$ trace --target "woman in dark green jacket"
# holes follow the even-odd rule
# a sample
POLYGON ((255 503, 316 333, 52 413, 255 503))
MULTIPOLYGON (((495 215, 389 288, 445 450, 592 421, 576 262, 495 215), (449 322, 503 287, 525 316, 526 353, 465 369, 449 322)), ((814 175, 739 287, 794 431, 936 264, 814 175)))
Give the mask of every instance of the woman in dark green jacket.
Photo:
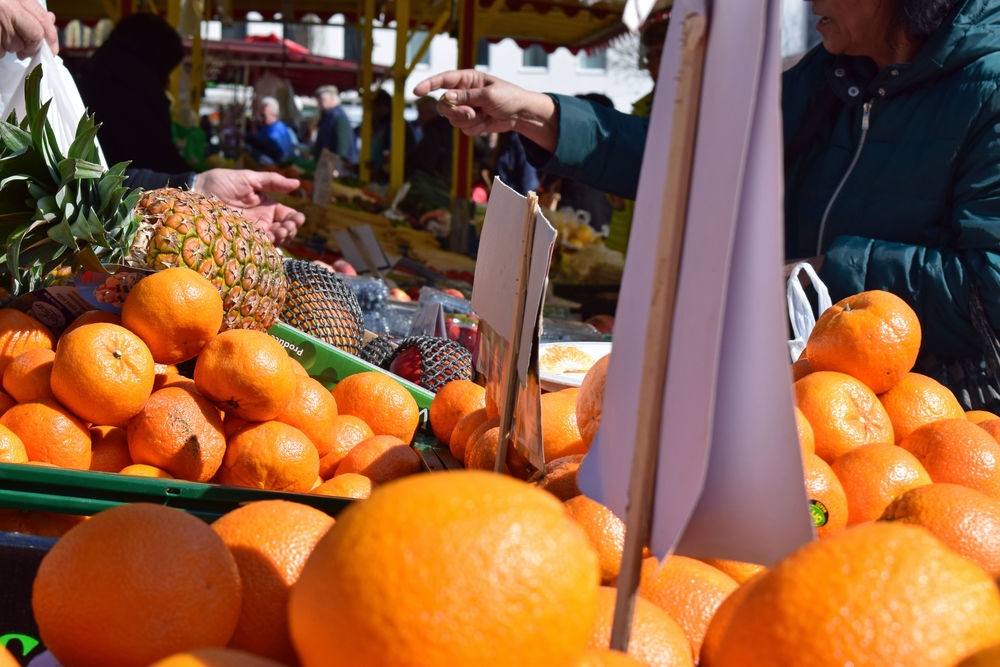
MULTIPOLYGON (((783 75, 783 105, 786 151, 786 259, 812 258, 835 300, 868 289, 885 289, 904 297, 918 313, 925 334, 918 369, 933 374, 961 394, 969 372, 983 360, 983 338, 972 323, 970 300, 977 296, 993 329, 1000 325, 1000 0, 814 0, 812 6, 823 41, 783 75)), ((466 71, 441 74, 418 85, 417 94, 444 87, 439 110, 465 132, 515 130, 534 142, 530 156, 543 171, 565 175, 622 196, 634 196, 647 126, 644 120, 563 96, 528 92, 482 73, 466 71)), ((962 396, 967 404, 984 405, 974 397, 962 396)))

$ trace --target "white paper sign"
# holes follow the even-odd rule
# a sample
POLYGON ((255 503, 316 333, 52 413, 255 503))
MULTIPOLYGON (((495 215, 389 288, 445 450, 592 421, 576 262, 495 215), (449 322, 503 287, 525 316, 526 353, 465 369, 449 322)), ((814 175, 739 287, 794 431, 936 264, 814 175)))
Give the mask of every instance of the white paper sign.
MULTIPOLYGON (((772 564, 813 537, 794 420, 783 296, 782 161, 780 110, 779 0, 715 0, 711 17, 688 207, 663 399, 652 523, 652 548, 659 557, 671 552, 772 564)), ((678 0, 673 6, 653 108, 616 318, 616 327, 600 431, 578 474, 581 490, 625 517, 636 429, 637 380, 644 371, 649 302, 656 290, 657 268, 653 260, 662 228, 663 192, 677 91, 683 16, 705 14, 704 1, 678 0)))

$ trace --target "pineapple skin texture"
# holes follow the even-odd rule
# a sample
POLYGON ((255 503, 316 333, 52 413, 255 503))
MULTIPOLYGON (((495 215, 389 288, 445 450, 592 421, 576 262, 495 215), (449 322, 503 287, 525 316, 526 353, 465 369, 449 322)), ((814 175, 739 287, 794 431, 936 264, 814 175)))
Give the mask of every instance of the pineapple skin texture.
POLYGON ((286 299, 287 287, 281 255, 268 238, 238 211, 227 206, 215 197, 176 188, 161 188, 144 192, 135 209, 141 224, 126 261, 130 265, 155 270, 183 266, 199 272, 213 283, 222 295, 224 306, 223 329, 244 328, 266 331, 279 317, 286 299))

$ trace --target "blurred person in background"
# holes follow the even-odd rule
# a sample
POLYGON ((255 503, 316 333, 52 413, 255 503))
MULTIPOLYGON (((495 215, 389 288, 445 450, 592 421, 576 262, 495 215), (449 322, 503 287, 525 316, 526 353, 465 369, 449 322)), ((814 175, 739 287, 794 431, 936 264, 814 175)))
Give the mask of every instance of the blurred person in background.
POLYGON ((342 107, 339 89, 334 84, 319 87, 315 92, 320 112, 313 149, 313 157, 318 161, 324 148, 341 158, 341 174, 355 172, 358 164, 358 150, 356 136, 345 111, 342 107))
POLYGON ((273 166, 286 164, 294 157, 297 146, 297 137, 292 129, 280 119, 280 106, 277 99, 267 95, 259 101, 257 109, 257 122, 256 131, 247 138, 246 142, 251 150, 251 156, 259 164, 265 166, 273 166))

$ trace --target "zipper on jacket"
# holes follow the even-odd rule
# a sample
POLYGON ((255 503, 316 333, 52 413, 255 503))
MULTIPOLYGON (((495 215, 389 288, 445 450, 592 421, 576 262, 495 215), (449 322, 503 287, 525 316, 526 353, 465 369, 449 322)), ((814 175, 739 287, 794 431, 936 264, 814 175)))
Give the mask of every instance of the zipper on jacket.
POLYGON ((834 204, 857 163, 864 145, 869 127, 869 119, 872 102, 868 101, 863 104, 863 110, 861 126, 861 133, 857 148, 847 169, 837 186, 830 199, 825 209, 820 223, 817 241, 816 252, 817 256, 822 254, 823 241, 827 219, 834 204))

